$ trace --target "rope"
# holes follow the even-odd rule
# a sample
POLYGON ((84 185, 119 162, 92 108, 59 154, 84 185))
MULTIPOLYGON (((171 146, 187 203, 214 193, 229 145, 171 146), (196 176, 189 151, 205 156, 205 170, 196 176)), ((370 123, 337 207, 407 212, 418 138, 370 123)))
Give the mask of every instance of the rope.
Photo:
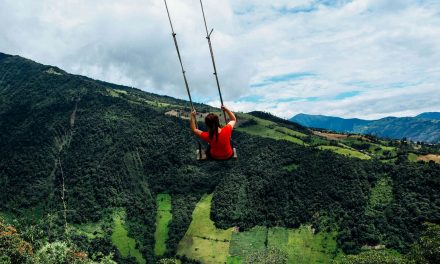
MULTIPOLYGON (((218 75, 216 66, 215 61, 214 54, 212 46, 211 38, 210 37, 213 32, 214 28, 209 33, 208 30, 207 23, 203 5, 202 0, 200 0, 200 4, 204 22, 205 30, 207 35, 206 38, 208 41, 209 48, 213 67, 214 71, 214 73, 213 73, 215 77, 219 95, 221 104, 222 106, 224 105, 218 75)), ((225 121, 225 125, 229 124, 228 123, 226 115, 226 113, 223 109, 223 113, 225 121)), ((231 142, 231 146, 234 150, 234 144, 231 138, 230 144, 231 142)))
MULTIPOLYGON (((203 6, 202 0, 200 0, 201 9, 202 11, 203 17, 206 33, 207 34, 206 38, 208 41, 209 48, 211 56, 214 72, 215 73, 213 73, 215 77, 219 95, 222 107, 224 105, 222 95, 219 81, 216 67, 213 50, 210 36, 212 35, 213 29, 208 33, 208 29, 207 25, 206 18, 203 6)), ((225 125, 228 123, 225 111, 223 111, 225 121, 225 125)))
MULTIPOLYGON (((176 34, 174 30, 168 7, 166 0, 164 0, 165 5, 171 29, 174 42, 182 72, 185 85, 187 93, 189 98, 191 109, 193 111, 195 110, 192 99, 190 91, 188 82, 186 76, 186 72, 184 68, 179 48, 176 36, 176 34)), ((199 157, 202 158, 201 144, 199 140, 198 141, 199 157)), ((195 115, 195 125, 198 130, 197 118, 195 115)))
POLYGON ((177 53, 183 76, 187 93, 188 95, 191 107, 192 110, 196 109, 194 108, 192 99, 190 91, 188 82, 186 76, 186 72, 184 69, 184 68, 180 52, 176 36, 177 35, 174 31, 173 24, 172 26, 172 21, 170 15, 166 0, 164 0, 165 5, 171 28, 173 38, 177 53))

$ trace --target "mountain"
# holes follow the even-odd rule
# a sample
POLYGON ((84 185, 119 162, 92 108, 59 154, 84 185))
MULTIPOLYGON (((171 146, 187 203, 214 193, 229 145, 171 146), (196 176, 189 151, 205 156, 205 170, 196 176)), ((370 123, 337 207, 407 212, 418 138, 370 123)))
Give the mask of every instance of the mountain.
MULTIPOLYGON (((42 263, 52 253, 64 263, 86 263, 87 258, 94 259, 95 263, 105 263, 110 258, 119 263, 155 263, 164 258, 177 258, 183 263, 248 263, 260 255, 275 254, 290 263, 329 263, 335 259, 344 259, 346 254, 358 254, 362 248, 386 247, 385 253, 394 259, 397 251, 405 257, 411 249, 427 247, 412 247, 425 233, 425 222, 440 223, 439 166, 433 162, 411 162, 428 153, 436 158, 440 153, 436 146, 417 146, 370 137, 337 135, 340 141, 328 140, 324 134, 316 134, 308 129, 263 112, 237 113, 239 124, 232 134, 239 158, 225 162, 206 161, 201 163, 194 158, 197 141, 188 129, 188 102, 68 73, 54 66, 43 65, 24 58, 0 53, 0 246, 0 260, 10 263, 42 263)), ((217 108, 196 104, 199 113, 220 112, 217 108)), ((172 259, 160 263, 174 263, 172 259)))
POLYGON ((370 122, 366 120, 356 119, 345 119, 337 117, 332 117, 320 115, 315 115, 299 114, 289 120, 308 127, 320 128, 324 128, 335 131, 342 132, 349 132, 355 130, 359 126, 365 126, 370 122))
POLYGON ((416 116, 417 118, 421 118, 435 120, 440 120, 440 112, 427 112, 416 116))
POLYGON ((436 112, 432 112, 430 113, 423 113, 415 117, 404 117, 400 118, 394 117, 388 117, 377 120, 347 119, 336 117, 317 115, 298 114, 290 119, 291 121, 296 122, 307 127, 317 128, 330 130, 338 132, 368 134, 386 138, 399 139, 406 138, 415 141, 419 141, 431 143, 440 143, 440 113, 436 112))

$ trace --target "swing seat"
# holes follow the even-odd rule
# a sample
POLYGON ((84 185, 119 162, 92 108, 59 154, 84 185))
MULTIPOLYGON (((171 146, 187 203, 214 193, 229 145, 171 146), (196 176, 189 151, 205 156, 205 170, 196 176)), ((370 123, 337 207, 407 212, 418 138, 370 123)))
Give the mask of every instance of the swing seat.
MULTIPOLYGON (((196 152, 196 159, 199 161, 204 160, 208 160, 208 158, 206 154, 206 150, 202 149, 202 150, 197 149, 196 152), (200 152, 201 150, 201 154, 200 156, 200 152)), ((233 148, 233 157, 232 155, 231 159, 234 159, 238 158, 236 148, 233 148)))

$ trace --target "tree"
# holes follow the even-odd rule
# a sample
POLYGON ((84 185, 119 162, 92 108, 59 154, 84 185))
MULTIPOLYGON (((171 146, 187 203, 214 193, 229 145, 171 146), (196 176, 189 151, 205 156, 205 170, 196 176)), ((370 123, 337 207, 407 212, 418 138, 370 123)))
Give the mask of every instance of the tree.
POLYGON ((417 243, 413 245, 409 254, 407 255, 412 263, 429 264, 440 263, 440 225, 429 223, 424 224, 425 229, 422 234, 417 243))
POLYGON ((30 244, 23 240, 14 227, 9 225, 4 224, 3 220, 0 217, 0 263, 32 263, 33 252, 32 247, 30 244))
POLYGON ((403 264, 407 261, 402 257, 396 254, 394 254, 387 250, 369 250, 356 255, 349 255, 344 257, 339 261, 335 261, 332 263, 343 264, 403 264))
POLYGON ((55 242, 53 243, 48 243, 41 248, 37 253, 36 255, 37 263, 54 264, 61 264, 66 263, 69 256, 69 248, 66 243, 62 242, 55 242))

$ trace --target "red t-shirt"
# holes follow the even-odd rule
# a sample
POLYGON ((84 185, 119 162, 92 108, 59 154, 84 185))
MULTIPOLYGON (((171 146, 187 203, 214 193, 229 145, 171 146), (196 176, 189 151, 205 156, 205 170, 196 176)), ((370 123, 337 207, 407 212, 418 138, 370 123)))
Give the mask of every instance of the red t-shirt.
POLYGON ((232 126, 229 124, 222 128, 218 135, 218 139, 217 142, 214 134, 213 140, 209 138, 209 133, 207 132, 202 132, 200 136, 203 140, 207 141, 210 145, 210 154, 212 158, 217 159, 227 159, 229 158, 233 155, 233 151, 230 143, 232 131, 232 126))

